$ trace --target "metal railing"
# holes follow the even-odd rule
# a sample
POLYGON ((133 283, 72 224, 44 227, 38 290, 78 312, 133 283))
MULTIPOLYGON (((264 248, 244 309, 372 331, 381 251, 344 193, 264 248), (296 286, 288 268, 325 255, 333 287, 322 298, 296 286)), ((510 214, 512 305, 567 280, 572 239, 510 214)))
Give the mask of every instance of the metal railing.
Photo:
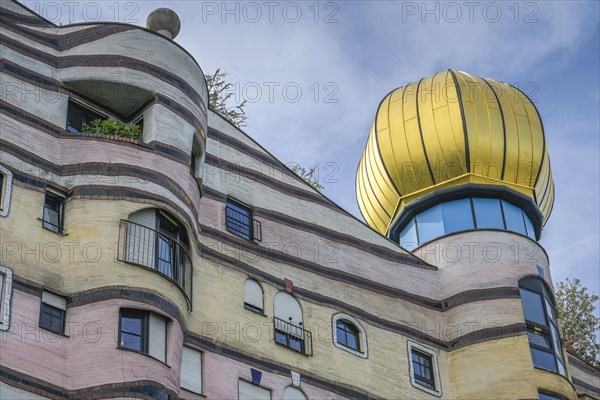
POLYGON ((228 231, 236 235, 244 238, 250 240, 262 241, 262 232, 261 223, 250 216, 246 213, 241 212, 232 207, 226 206, 226 227, 228 231))
POLYGON ((121 261, 154 270, 175 283, 186 295, 189 307, 191 308, 193 267, 186 247, 176 240, 153 229, 127 220, 120 220, 120 226, 118 243, 118 261, 121 261))
POLYGON ((313 356, 312 341, 312 333, 304 329, 300 326, 296 326, 290 322, 274 317, 274 338, 275 342, 308 356, 313 356))

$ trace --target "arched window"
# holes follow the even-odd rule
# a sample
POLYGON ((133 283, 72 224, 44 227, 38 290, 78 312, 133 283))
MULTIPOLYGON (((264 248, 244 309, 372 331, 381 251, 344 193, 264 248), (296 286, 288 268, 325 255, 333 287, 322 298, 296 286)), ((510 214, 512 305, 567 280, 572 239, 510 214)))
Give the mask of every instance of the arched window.
POLYGON ((283 400, 307 400, 307 399, 303 392, 296 388, 291 386, 289 386, 284 389, 282 397, 283 400))
POLYGON ((349 315, 341 313, 333 315, 332 326, 333 324, 333 342, 335 346, 346 351, 363 358, 367 358, 367 342, 366 331, 358 321, 349 315))
POLYGON ((261 287, 259 283, 252 279, 248 278, 244 284, 244 307, 249 310, 262 314, 264 313, 263 296, 263 292, 261 287))
POLYGON ((532 360, 534 367, 556 372, 566 376, 565 363, 556 320, 556 313, 553 300, 551 295, 543 281, 537 278, 524 278, 519 283, 520 292, 525 319, 532 360))
POLYGON ((275 341, 280 344, 284 345, 297 351, 304 353, 306 352, 305 333, 303 326, 302 310, 297 300, 289 294, 284 292, 280 292, 275 296, 274 303, 274 309, 275 341))

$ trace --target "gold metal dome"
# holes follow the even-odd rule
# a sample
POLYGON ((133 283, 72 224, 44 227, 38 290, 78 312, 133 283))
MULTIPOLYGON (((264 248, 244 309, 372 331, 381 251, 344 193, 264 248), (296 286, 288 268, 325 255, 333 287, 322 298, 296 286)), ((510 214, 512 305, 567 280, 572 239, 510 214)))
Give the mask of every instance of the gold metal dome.
POLYGON ((394 90, 384 98, 379 107, 357 171, 356 190, 359 207, 367 223, 382 234, 388 234, 392 223, 407 205, 435 191, 470 184, 494 185, 506 187, 531 198, 540 210, 545 224, 550 214, 554 199, 554 185, 542 122, 535 106, 525 94, 511 85, 452 70, 447 70, 394 90))

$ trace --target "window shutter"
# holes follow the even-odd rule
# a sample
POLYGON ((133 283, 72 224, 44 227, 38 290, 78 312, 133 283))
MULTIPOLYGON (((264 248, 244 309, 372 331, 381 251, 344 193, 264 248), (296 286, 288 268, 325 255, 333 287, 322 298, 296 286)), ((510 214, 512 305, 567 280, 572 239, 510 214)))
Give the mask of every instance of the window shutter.
POLYGON ((271 400, 271 392, 266 389, 248 382, 241 380, 239 380, 238 392, 239 394, 238 400, 271 400))
POLYGON ((149 350, 148 354, 164 362, 166 361, 166 320, 161 316, 155 315, 157 314, 150 313, 149 330, 149 350))
POLYGON ((61 310, 65 311, 66 309, 66 299, 50 292, 44 291, 42 295, 42 303, 44 303, 61 310))
POLYGON ((180 377, 180 387, 196 393, 202 393, 202 356, 200 352, 187 347, 183 347, 180 377))
POLYGON ((258 308, 264 309, 263 302, 263 293, 261 288, 259 284, 255 281, 251 279, 246 279, 244 286, 244 302, 258 308))

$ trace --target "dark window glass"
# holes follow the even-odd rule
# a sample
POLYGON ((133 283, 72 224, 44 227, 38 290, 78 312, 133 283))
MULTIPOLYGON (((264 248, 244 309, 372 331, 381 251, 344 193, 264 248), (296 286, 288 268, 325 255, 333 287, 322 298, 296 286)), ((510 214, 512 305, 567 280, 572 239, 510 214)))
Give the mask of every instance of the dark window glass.
POLYGON ((243 205, 228 198, 226 209, 226 224, 227 230, 246 239, 252 239, 252 211, 250 208, 243 205))
POLYGON ((119 342, 121 347, 146 353, 148 344, 148 313, 146 312, 134 310, 121 310, 120 319, 120 338, 119 342))
POLYGON ((4 174, 0 173, 0 210, 3 210, 4 208, 4 192, 5 194, 4 188, 4 184, 5 178, 4 174))
POLYGON ((347 321, 343 320, 338 320, 336 324, 336 335, 338 343, 357 351, 361 351, 360 348, 359 331, 354 325, 347 321))
POLYGON ((435 390, 435 385, 432 362, 432 357, 428 355, 412 349, 412 361, 414 376, 415 383, 426 387, 430 389, 435 390))
POLYGON ((473 219, 470 199, 462 199, 458 200, 446 202, 442 204, 442 211, 445 234, 466 230, 470 230, 474 229, 473 219))
POLYGON ((64 333, 65 311, 42 302, 40 314, 40 327, 56 332, 60 333, 64 333))
POLYGON ((191 158, 190 171, 192 175, 192 176, 196 176, 196 160, 197 156, 195 152, 192 152, 191 154, 191 158))
POLYGON ((57 232, 62 233, 64 229, 63 223, 64 221, 64 211, 65 197, 50 191, 46 191, 43 213, 43 226, 48 229, 57 232))
POLYGON ((531 354, 534 366, 540 368, 548 370, 553 372, 557 372, 556 360, 553 354, 533 347, 530 347, 531 354))
POLYGON ((525 235, 527 234, 522 210, 519 208, 509 203, 502 201, 506 225, 507 230, 519 233, 525 235))
POLYGON ((551 395, 544 393, 540 392, 538 393, 539 399, 540 400, 564 400, 560 397, 551 395))
POLYGON ((473 200, 476 219, 477 228, 480 229, 490 228, 495 229, 505 229, 500 203, 500 201, 496 199, 480 198, 474 198, 473 200))
POLYGON ((551 349, 550 338, 549 340, 548 334, 540 330, 535 331, 537 330, 530 329, 532 330, 528 330, 528 336, 529 342, 530 344, 534 344, 538 346, 543 347, 547 349, 551 349))
POLYGON ((106 119, 106 118, 97 113, 86 108, 74 102, 69 101, 68 105, 67 118, 67 124, 66 129, 71 132, 81 132, 83 128, 83 125, 97 119, 106 119))
POLYGON ((525 319, 536 323, 542 325, 546 325, 546 321, 544 308, 542 302, 542 296, 538 294, 525 289, 520 289, 522 303, 525 319))
POLYGON ((444 235, 444 229, 442 209, 440 204, 418 214, 416 218, 419 240, 421 244, 444 235))

